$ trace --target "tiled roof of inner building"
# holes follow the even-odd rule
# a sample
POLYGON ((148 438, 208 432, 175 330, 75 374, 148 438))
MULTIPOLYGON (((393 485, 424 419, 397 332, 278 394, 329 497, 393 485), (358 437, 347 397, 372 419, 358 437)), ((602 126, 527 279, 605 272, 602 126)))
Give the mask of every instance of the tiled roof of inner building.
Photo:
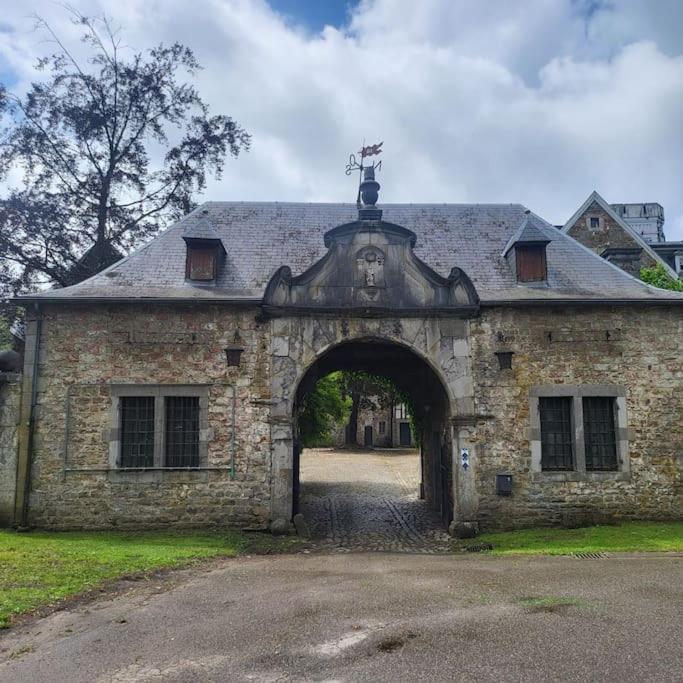
MULTIPOLYGON (((260 299, 271 276, 281 265, 289 265, 294 275, 303 272, 326 253, 322 235, 332 228, 358 219, 356 204, 207 202, 126 258, 87 280, 71 287, 47 291, 26 298, 33 300, 148 300, 165 299, 253 301, 260 299), (198 286, 185 281, 185 243, 182 237, 195 226, 205 229, 207 223, 214 229, 228 252, 216 286, 198 286)), ((383 220, 406 227, 417 234, 416 255, 445 277, 455 265, 462 268, 472 280, 483 303, 504 302, 583 300, 644 300, 683 301, 683 295, 653 288, 628 275, 534 214, 526 214, 523 205, 383 204, 383 220), (534 228, 546 234, 550 241, 547 247, 548 286, 517 285, 515 275, 503 252, 510 239, 531 216, 534 228)))

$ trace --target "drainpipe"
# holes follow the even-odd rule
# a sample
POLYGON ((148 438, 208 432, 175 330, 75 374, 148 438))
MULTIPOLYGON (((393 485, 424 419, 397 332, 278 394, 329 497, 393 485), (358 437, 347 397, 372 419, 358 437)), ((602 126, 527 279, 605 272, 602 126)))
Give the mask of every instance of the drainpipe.
POLYGON ((33 352, 29 410, 26 441, 26 452, 23 472, 18 472, 19 477, 17 483, 21 488, 22 496, 18 527, 20 529, 27 527, 29 508, 29 496, 31 485, 31 475, 33 455, 38 384, 39 359, 42 328, 42 318, 39 306, 36 302, 34 306, 36 314, 36 321, 35 340, 33 352), (23 478, 23 486, 19 481, 23 478))
POLYGON ((233 384, 232 417, 231 444, 230 469, 230 479, 235 479, 235 469, 236 447, 236 414, 237 392, 237 383, 233 384))

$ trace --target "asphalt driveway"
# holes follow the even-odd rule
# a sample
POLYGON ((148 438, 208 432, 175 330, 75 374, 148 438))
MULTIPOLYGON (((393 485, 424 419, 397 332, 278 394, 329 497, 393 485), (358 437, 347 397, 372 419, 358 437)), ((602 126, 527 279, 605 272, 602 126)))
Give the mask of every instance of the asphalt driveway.
POLYGON ((568 558, 505 558, 409 554, 315 554, 228 559, 208 568, 181 571, 158 581, 132 583, 122 594, 78 606, 16 628, 0 637, 0 681, 380 681, 558 680, 680 681, 683 668, 683 557, 646 555, 592 560, 568 558))

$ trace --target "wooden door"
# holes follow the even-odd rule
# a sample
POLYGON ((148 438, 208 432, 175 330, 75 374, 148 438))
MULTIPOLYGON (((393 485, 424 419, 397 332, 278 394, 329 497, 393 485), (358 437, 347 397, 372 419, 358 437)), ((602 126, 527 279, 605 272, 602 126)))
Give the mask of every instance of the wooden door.
POLYGON ((411 446, 411 437, 410 424, 406 422, 401 422, 399 426, 399 444, 402 446, 411 446))

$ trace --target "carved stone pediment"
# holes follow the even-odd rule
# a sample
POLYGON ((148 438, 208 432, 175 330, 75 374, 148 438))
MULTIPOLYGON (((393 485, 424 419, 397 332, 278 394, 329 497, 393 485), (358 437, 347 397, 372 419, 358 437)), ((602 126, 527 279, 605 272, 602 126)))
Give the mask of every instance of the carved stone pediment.
POLYGON ((279 309, 289 309, 317 311, 345 311, 357 309, 362 313, 378 314, 384 311, 419 314, 447 311, 470 315, 478 311, 479 298, 471 281, 461 269, 453 268, 449 276, 445 279, 417 257, 413 250, 416 240, 415 234, 406 228, 379 220, 375 221, 360 220, 333 229, 324 235, 328 253, 302 274, 293 276, 289 267, 283 265, 272 277, 266 289, 263 304, 265 311, 275 312, 279 309))

